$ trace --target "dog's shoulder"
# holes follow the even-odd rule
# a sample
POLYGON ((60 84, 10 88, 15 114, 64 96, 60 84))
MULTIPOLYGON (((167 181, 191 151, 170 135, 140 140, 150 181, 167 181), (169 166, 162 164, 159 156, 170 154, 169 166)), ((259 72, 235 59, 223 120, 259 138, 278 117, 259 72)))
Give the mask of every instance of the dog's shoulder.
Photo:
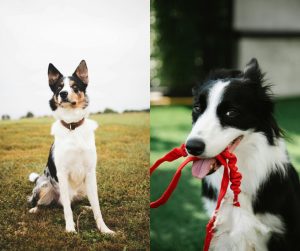
POLYGON ((86 119, 86 121, 87 125, 90 130, 94 131, 98 128, 99 124, 94 120, 90 119, 86 119))

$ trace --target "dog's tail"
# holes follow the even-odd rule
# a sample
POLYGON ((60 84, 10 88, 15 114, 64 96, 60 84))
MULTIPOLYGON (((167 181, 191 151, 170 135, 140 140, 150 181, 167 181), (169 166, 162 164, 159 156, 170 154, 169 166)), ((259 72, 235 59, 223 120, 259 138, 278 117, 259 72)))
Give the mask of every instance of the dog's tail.
POLYGON ((32 182, 36 182, 36 181, 39 177, 40 176, 36 173, 34 172, 30 174, 29 177, 29 181, 32 182))

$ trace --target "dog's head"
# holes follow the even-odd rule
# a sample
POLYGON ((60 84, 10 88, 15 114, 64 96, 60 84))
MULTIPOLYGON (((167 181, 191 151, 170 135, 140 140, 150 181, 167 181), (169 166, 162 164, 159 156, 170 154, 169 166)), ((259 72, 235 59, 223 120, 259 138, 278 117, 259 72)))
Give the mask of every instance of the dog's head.
POLYGON ((53 93, 53 97, 50 101, 50 107, 54 112, 58 107, 70 109, 79 108, 83 109, 87 107, 88 103, 88 98, 86 94, 86 89, 88 85, 89 80, 88 79, 88 71, 86 63, 83 59, 76 69, 72 76, 64 76, 58 71, 54 65, 50 63, 48 69, 48 74, 49 86, 53 93))
POLYGON ((202 84, 194 89, 194 104, 192 113, 193 127, 186 141, 186 147, 189 154, 203 158, 212 158, 216 156, 220 153, 227 147, 233 151, 244 136, 251 134, 253 132, 258 132, 264 135, 270 145, 274 145, 274 139, 280 136, 280 131, 273 116, 273 103, 271 99, 269 90, 270 86, 264 84, 263 75, 256 59, 252 59, 247 65, 243 71, 235 70, 221 70, 212 72, 206 81, 202 84))

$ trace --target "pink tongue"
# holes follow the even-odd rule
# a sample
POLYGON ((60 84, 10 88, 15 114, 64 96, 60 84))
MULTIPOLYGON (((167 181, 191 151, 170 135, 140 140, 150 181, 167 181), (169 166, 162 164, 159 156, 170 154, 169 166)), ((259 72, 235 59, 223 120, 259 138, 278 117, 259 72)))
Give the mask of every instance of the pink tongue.
POLYGON ((205 177, 208 174, 211 169, 211 165, 215 163, 215 159, 213 158, 209 158, 211 159, 202 159, 194 161, 192 167, 192 175, 197 178, 201 179, 205 177))

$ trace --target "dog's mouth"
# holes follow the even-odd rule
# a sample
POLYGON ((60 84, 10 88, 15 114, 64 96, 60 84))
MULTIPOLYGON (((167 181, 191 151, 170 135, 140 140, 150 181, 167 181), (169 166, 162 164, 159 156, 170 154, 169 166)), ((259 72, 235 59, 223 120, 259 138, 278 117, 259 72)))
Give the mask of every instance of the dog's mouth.
MULTIPOLYGON (((215 172, 221 165, 214 156, 213 158, 200 159, 193 162, 192 171, 192 175, 197 178, 201 179, 208 175, 209 175, 215 172)), ((243 136, 240 136, 236 138, 226 147, 231 152, 233 152, 242 140, 243 136)))
POLYGON ((72 101, 68 99, 62 99, 60 103, 58 104, 61 105, 68 104, 72 105, 76 105, 78 103, 76 101, 72 101))

